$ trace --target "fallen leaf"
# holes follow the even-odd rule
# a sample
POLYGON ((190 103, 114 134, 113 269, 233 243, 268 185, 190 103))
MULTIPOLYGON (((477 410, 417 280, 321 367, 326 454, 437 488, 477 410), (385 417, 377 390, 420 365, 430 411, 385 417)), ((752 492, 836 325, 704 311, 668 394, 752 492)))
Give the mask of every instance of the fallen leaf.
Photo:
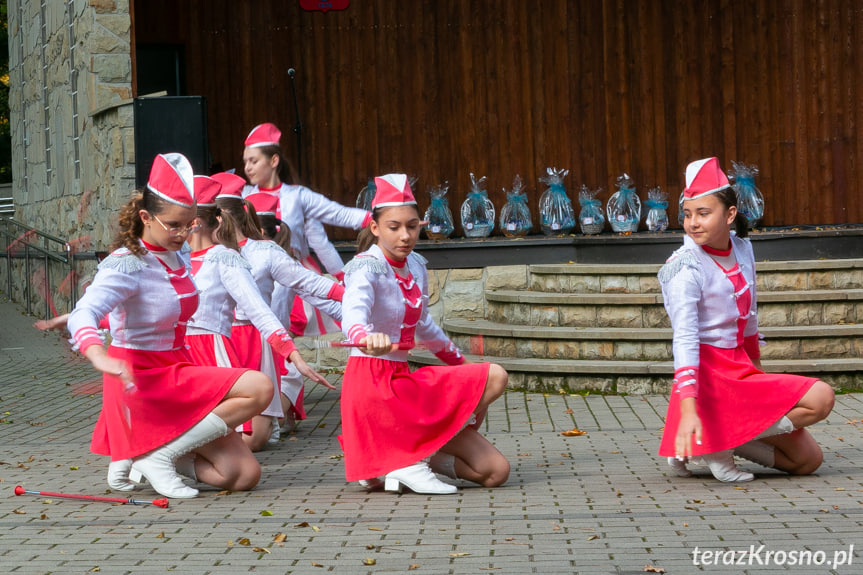
POLYGON ((449 556, 452 557, 460 557, 469 556, 470 554, 471 553, 463 552, 457 552, 455 553, 449 553, 449 556))
POLYGON ((693 498, 692 503, 699 504, 703 503, 703 500, 698 499, 694 499, 693 498))
POLYGON ((320 532, 321 530, 321 528, 317 526, 313 525, 311 526, 310 526, 312 530, 316 532, 320 532))
POLYGON ((532 455, 529 453, 520 453, 519 452, 518 457, 528 457, 532 455))
POLYGON ((305 528, 310 526, 311 525, 307 522, 302 522, 297 524, 292 528, 305 528))
POLYGON ((683 525, 684 527, 688 527, 688 523, 684 522, 683 525))
POLYGON ((313 514, 317 513, 313 510, 308 508, 306 509, 304 509, 304 513, 309 514, 313 514))
POLYGON ((321 568, 325 566, 324 565, 317 563, 313 561, 310 562, 313 567, 317 567, 321 568))
POLYGON ((49 518, 48 517, 47 515, 43 513, 40 518, 40 519, 44 520, 49 518))
POLYGON ((251 544, 251 542, 249 538, 243 538, 237 541, 241 545, 246 546, 250 546, 251 544))
POLYGON ((273 541, 276 543, 281 543, 287 540, 287 535, 283 533, 277 533, 275 536, 273 541))
POLYGON ((13 513, 18 514, 26 514, 26 511, 25 511, 18 509, 13 509, 13 513))
POLYGON ((560 434, 563 436, 569 437, 574 436, 581 436, 587 434, 587 432, 579 430, 580 429, 574 428, 571 430, 565 431, 560 434))
POLYGON ((270 510, 262 510, 260 513, 261 516, 273 516, 273 512, 270 510))
POLYGON ((363 561, 363 564, 366 565, 374 565, 376 564, 376 560, 373 558, 366 557, 363 561))
POLYGON ((217 496, 226 496, 232 494, 232 491, 228 490, 222 490, 217 493, 217 496))
POLYGON ((158 538, 165 538, 165 536, 164 531, 162 531, 155 537, 158 538))
POLYGON ((566 414, 572 414, 573 412, 573 410, 572 409, 568 409, 563 412, 566 414))
POLYGON ((409 571, 418 569, 420 568, 420 564, 411 564, 408 569, 409 571))
POLYGON ((561 453, 561 457, 567 458, 571 458, 571 454, 565 453, 561 453))
POLYGON ((649 564, 644 567, 643 571, 645 572, 660 573, 666 573, 666 571, 662 568, 658 568, 649 564))
POLYGON ((80 468, 77 466, 70 466, 70 470, 77 470, 80 468))
POLYGON ((44 501, 43 499, 43 504, 49 505, 47 504, 52 504, 52 500, 50 499, 45 499, 44 501))
POLYGON ((597 535, 592 535, 588 537, 587 540, 588 541, 599 539, 599 536, 597 535))
POLYGON ((553 530, 556 531, 557 531, 561 529, 559 525, 553 525, 553 530))
POLYGON ((372 544, 368 544, 364 547, 368 550, 374 549, 376 546, 372 544))
POLYGON ((335 454, 329 456, 329 459, 342 459, 344 456, 344 454, 335 454))
POLYGON ((835 491, 845 491, 845 488, 844 488, 838 487, 840 488, 835 488, 835 491))
POLYGON ((227 544, 227 548, 228 547, 230 548, 234 546, 234 544, 233 540, 228 540, 227 544))
POLYGON ((262 547, 253 547, 252 550, 256 552, 263 552, 268 554, 272 553, 267 549, 262 547))
POLYGON ((101 570, 98 566, 91 569, 90 572, 99 572, 101 570))
POLYGON ((370 527, 367 529, 374 531, 383 531, 383 529, 381 528, 374 527, 370 527))

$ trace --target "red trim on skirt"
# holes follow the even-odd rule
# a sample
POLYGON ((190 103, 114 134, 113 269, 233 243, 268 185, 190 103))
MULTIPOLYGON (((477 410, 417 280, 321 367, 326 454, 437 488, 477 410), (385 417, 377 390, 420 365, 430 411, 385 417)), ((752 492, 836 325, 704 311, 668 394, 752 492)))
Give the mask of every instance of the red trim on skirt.
POLYGON ((201 420, 219 404, 235 382, 247 370, 240 368, 205 367, 194 365, 186 348, 170 351, 156 351, 136 350, 109 346, 108 356, 125 360, 132 370, 135 388, 128 392, 119 377, 103 373, 103 389, 102 408, 92 435, 91 452, 111 456, 112 460, 121 460, 142 455, 166 444, 181 435, 201 420))
MULTIPOLYGON (((731 350, 702 344, 700 348, 700 362, 698 374, 698 395, 696 399, 696 409, 702 424, 702 445, 698 446, 693 442, 693 455, 700 455, 733 448, 747 442, 765 430, 787 413, 805 394, 818 379, 788 374, 765 373, 754 366, 741 345, 731 350)), ((680 395, 672 392, 667 411, 666 422, 659 451, 660 456, 676 456, 674 445, 680 418, 680 395)))
POLYGON ((351 356, 348 360, 341 392, 341 413, 343 433, 339 437, 344 453, 346 480, 351 481, 376 477, 417 462, 433 454, 457 434, 470 418, 484 392, 490 364, 486 363, 451 366, 429 366, 410 371, 407 363, 368 357, 351 356))

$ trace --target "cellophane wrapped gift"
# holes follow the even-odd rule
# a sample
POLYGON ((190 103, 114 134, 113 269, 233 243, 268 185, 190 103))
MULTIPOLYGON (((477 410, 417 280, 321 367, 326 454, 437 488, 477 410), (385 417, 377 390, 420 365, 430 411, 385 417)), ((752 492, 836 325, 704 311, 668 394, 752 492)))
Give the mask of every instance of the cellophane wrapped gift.
POLYGON ((500 229, 506 237, 519 237, 524 236, 532 229, 531 215, 527 202, 527 198, 520 175, 516 175, 514 179, 511 191, 504 190, 506 193, 507 201, 501 210, 499 223, 500 229))
POLYGON ((567 194, 562 181, 568 173, 566 169, 547 168, 547 176, 539 179, 549 186, 543 193, 539 200, 540 220, 542 232, 547 236, 562 236, 570 233, 575 226, 575 216, 571 201, 567 194))
POLYGON ((602 189, 592 191, 586 185, 582 185, 578 199, 581 208, 578 219, 581 232, 586 235, 593 235, 600 234, 604 228, 605 218, 603 214, 601 201, 596 197, 602 189))
POLYGON ((486 189, 487 180, 485 176, 478 179, 471 173, 471 189, 461 207, 461 223, 466 237, 472 238, 489 236, 494 227, 495 219, 495 208, 488 197, 486 189))
POLYGON ((662 191, 660 187, 656 187, 648 191, 648 198, 645 203, 648 211, 645 222, 650 232, 663 232, 668 229, 669 222, 667 212, 668 203, 667 198, 667 193, 662 191))
POLYGON ((371 211, 371 205, 376 193, 376 187, 374 178, 369 178, 367 185, 360 191, 356 201, 356 207, 364 210, 371 211))
POLYGON ((426 227, 426 234, 431 239, 444 239, 449 237, 454 231, 454 223, 452 214, 450 210, 446 196, 449 187, 447 182, 438 186, 429 187, 430 204, 423 217, 428 223, 426 227))
POLYGON ((754 227, 761 221, 764 211, 764 200, 762 194, 755 184, 755 177, 758 173, 757 167, 753 165, 749 165, 732 161, 732 170, 729 175, 738 197, 737 210, 746 217, 750 227, 754 227))
POLYGON ((683 206, 684 198, 684 193, 685 192, 681 191, 678 202, 678 223, 682 228, 684 221, 684 210, 683 206))
POLYGON ((634 184, 629 175, 625 173, 617 179, 616 186, 618 190, 609 198, 606 209, 609 222, 613 231, 620 233, 629 233, 637 231, 641 216, 641 201, 636 194, 634 184))

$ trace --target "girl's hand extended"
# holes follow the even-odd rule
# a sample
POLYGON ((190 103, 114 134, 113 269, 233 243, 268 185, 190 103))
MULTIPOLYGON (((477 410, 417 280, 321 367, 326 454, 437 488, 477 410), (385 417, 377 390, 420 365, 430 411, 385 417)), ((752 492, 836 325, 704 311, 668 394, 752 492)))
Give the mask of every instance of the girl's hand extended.
MULTIPOLYGON (((693 405, 693 409, 685 409, 681 405, 681 416, 675 440, 675 454, 678 459, 682 459, 693 455, 692 445, 694 435, 696 445, 700 445, 702 440, 702 425, 693 405)), ((694 399, 690 398, 683 401, 695 403, 694 399)))
POLYGON ((288 359, 297 369, 302 375, 316 383, 320 384, 327 388, 335 390, 337 388, 326 380, 324 376, 318 373, 307 364, 298 350, 293 350, 289 356, 288 359))
POLYGON ((365 345, 365 348, 360 348, 363 353, 372 356, 379 356, 392 352, 392 343, 388 335, 383 333, 371 333, 358 342, 365 345))

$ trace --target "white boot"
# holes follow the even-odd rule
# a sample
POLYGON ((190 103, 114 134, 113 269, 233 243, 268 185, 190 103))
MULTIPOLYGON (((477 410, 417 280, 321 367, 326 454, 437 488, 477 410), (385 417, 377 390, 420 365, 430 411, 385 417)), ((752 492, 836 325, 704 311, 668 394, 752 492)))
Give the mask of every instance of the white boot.
POLYGON ((114 490, 126 492, 134 490, 135 486, 129 479, 129 475, 132 464, 132 459, 124 459, 126 460, 110 461, 107 476, 107 482, 110 488, 114 490))
POLYGON ((682 477, 691 477, 692 473, 686 466, 688 459, 684 460, 679 459, 676 457, 667 457, 668 464, 677 476, 682 477))
POLYGON ((378 491, 384 489, 384 482, 377 477, 367 479, 359 480, 359 484, 368 491, 378 491))
POLYGON ((142 476, 146 478, 157 492, 164 496, 174 498, 192 498, 198 495, 198 490, 185 485, 177 473, 174 462, 176 459, 194 449, 226 435, 229 430, 223 420, 211 412, 195 425, 180 436, 163 446, 134 461, 130 473, 130 480, 139 482, 142 476))
POLYGON ((178 458, 175 462, 175 468, 178 474, 184 477, 197 481, 197 477, 195 467, 195 460, 196 456, 195 453, 188 453, 178 458))
POLYGON ((775 468, 775 447, 762 441, 754 439, 734 449, 734 455, 770 468, 775 468))
POLYGON ((385 480, 385 490, 401 492, 403 486, 416 493, 429 494, 452 494, 457 492, 457 487, 439 481, 424 460, 418 463, 387 473, 385 480))
POLYGON ((795 429, 793 424, 787 416, 782 416, 780 419, 760 434, 755 437, 755 439, 759 439, 776 435, 784 434, 793 432, 795 429))
POLYGON ((429 468, 435 473, 442 475, 451 479, 458 479, 455 470, 455 458, 453 455, 438 451, 429 459, 429 468))
POLYGON ((730 449, 703 455, 692 459, 696 463, 709 466, 711 472, 716 479, 723 482, 742 482, 754 480, 754 475, 750 473, 741 471, 736 467, 733 457, 733 450, 730 449))
POLYGON ((267 442, 269 446, 270 445, 278 445, 280 440, 281 432, 281 424, 276 416, 272 417, 271 429, 271 433, 269 438, 267 442))

